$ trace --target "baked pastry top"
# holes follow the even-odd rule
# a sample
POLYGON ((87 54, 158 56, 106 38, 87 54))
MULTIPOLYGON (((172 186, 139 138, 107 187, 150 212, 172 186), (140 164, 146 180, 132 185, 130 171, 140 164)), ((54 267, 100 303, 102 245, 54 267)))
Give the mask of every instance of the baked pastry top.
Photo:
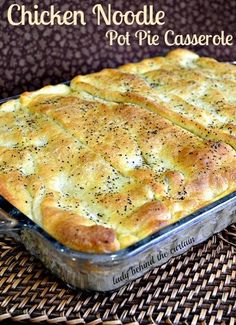
POLYGON ((127 246, 143 238, 164 226, 235 190, 236 186, 235 121, 236 92, 234 87, 236 80, 236 68, 230 65, 219 63, 212 59, 200 58, 194 53, 184 50, 176 50, 171 52, 164 58, 147 59, 139 63, 125 65, 117 69, 106 69, 98 73, 74 78, 69 86, 64 85, 48 86, 34 92, 22 94, 19 99, 9 101, 0 106, 0 194, 61 242, 74 249, 87 252, 111 252, 127 246))
POLYGON ((73 90, 83 90, 92 94, 108 100, 113 100, 117 102, 133 103, 146 108, 156 113, 178 125, 203 138, 215 141, 221 140, 236 148, 236 112, 235 108, 236 100, 236 93, 235 89, 236 79, 236 66, 228 63, 220 63, 213 59, 209 58, 201 58, 196 54, 187 50, 179 49, 168 53, 166 57, 158 57, 144 60, 138 63, 133 63, 125 65, 116 70, 114 69, 105 69, 100 72, 83 76, 78 76, 72 80, 71 86, 73 90))

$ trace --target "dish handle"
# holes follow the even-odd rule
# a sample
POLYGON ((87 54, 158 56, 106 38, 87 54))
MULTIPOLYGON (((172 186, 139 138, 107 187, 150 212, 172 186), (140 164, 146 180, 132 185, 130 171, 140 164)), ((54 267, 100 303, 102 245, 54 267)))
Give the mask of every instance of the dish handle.
POLYGON ((20 221, 15 218, 10 216, 10 215, 0 208, 0 235, 4 234, 8 234, 12 232, 16 232, 20 230, 22 227, 20 221))

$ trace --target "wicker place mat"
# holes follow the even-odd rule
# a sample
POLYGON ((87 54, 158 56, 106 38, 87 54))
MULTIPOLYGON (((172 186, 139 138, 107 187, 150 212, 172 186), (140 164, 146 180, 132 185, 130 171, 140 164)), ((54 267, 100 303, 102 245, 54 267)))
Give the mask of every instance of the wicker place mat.
POLYGON ((172 259, 164 265, 155 269, 139 279, 113 293, 91 293, 79 290, 73 291, 44 268, 40 262, 28 254, 23 246, 15 242, 10 238, 0 238, 0 320, 9 325, 10 321, 27 323, 32 322, 36 323, 63 324, 117 325, 126 324, 132 325, 145 324, 220 324, 231 325, 236 324, 236 253, 235 242, 236 226, 232 226, 220 234, 213 237, 203 244, 191 249, 183 255, 172 259))

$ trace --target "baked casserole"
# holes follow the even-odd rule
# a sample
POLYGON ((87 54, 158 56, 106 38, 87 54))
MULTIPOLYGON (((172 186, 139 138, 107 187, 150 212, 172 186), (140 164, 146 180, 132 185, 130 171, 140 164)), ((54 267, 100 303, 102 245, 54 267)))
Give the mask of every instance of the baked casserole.
POLYGON ((236 142, 235 132, 236 98, 236 67, 210 58, 202 58, 192 52, 181 48, 170 52, 167 56, 148 59, 138 63, 127 64, 117 69, 106 69, 97 73, 75 77, 69 86, 65 85, 48 86, 36 91, 23 93, 18 99, 8 101, 0 106, 0 194, 59 241, 75 250, 100 253, 116 251, 134 243, 163 227, 236 190, 236 158, 235 154, 236 142))

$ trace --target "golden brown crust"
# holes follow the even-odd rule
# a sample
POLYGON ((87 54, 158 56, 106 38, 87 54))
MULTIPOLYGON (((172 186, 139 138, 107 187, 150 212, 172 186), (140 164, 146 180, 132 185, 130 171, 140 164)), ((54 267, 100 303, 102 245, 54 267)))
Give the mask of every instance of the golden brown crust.
POLYGON ((150 229, 153 232, 169 224, 171 219, 171 215, 166 205, 159 201, 152 201, 145 204, 141 207, 128 218, 125 221, 122 226, 128 229, 132 229, 132 233, 136 235, 139 238, 143 238, 150 234, 150 229), (142 224, 142 227, 139 225, 142 224))
POLYGON ((140 63, 129 64, 119 68, 119 70, 106 69, 94 74, 83 76, 78 76, 72 80, 72 89, 79 91, 83 90, 91 94, 108 100, 138 104, 151 110, 199 136, 205 139, 216 141, 221 140, 236 148, 235 117, 235 103, 236 67, 229 64, 219 63, 215 60, 206 58, 200 58, 195 54, 187 50, 181 49, 170 51, 166 58, 156 58, 146 59, 140 63))
POLYGON ((11 173, 0 175, 0 194, 15 206, 21 211, 27 215, 31 214, 30 204, 31 202, 31 198, 29 194, 25 189, 22 176, 19 173, 15 172, 11 172, 11 173))
POLYGON ((165 58, 147 59, 141 62, 124 66, 117 70, 106 69, 99 73, 76 77, 72 82, 70 87, 63 85, 45 87, 35 92, 22 94, 20 99, 0 106, 0 193, 57 239, 69 247, 86 252, 111 252, 127 246, 152 233, 156 230, 235 190, 236 179, 235 136, 235 69, 211 59, 200 58, 195 54, 186 50, 177 50, 169 53, 165 58))
POLYGON ((47 205, 46 207, 42 208, 42 212, 44 220, 43 224, 45 229, 53 236, 67 246, 73 249, 88 252, 102 253, 107 252, 111 252, 119 249, 120 245, 116 238, 114 230, 100 225, 84 225, 84 218, 79 216, 72 212, 64 211, 60 209, 51 207, 47 205))

